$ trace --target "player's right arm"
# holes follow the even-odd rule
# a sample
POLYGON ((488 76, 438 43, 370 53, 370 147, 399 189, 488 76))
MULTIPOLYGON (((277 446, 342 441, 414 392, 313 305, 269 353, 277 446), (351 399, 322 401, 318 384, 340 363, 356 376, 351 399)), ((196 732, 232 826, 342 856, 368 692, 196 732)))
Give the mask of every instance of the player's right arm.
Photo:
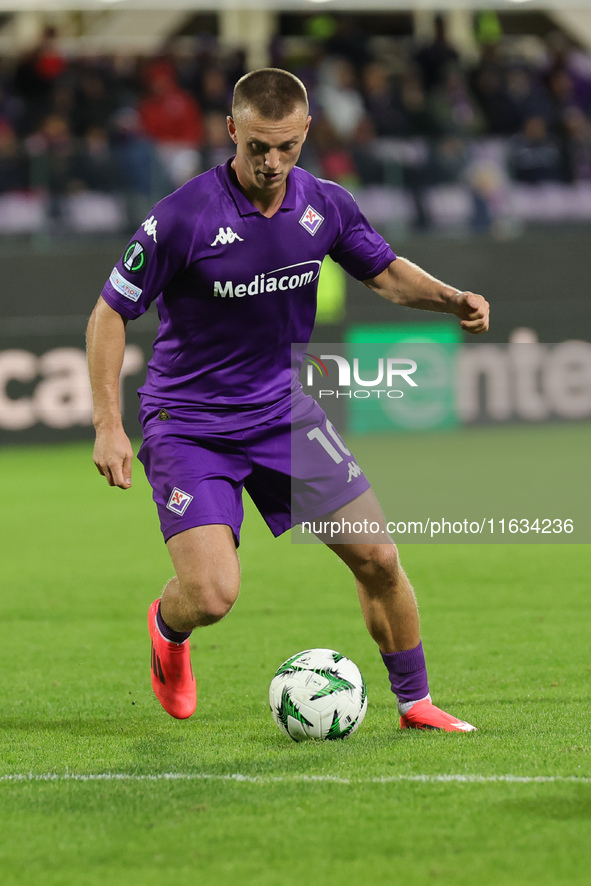
POLYGON ((133 455, 131 444, 123 428, 120 407, 120 376, 125 350, 127 320, 99 297, 87 326, 87 356, 93 400, 93 421, 96 433, 96 439, 93 458, 99 472, 106 478, 109 485, 126 489, 131 486, 131 470, 133 455))

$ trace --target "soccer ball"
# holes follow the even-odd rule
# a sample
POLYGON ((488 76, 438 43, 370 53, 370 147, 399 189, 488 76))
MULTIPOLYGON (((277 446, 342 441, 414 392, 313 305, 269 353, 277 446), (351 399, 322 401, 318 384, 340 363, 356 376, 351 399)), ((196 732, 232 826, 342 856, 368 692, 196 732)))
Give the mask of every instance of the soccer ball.
POLYGON ((367 707, 367 694, 365 682, 356 664, 342 654, 329 649, 317 648, 298 653, 283 663, 276 672, 270 684, 269 699, 272 715, 279 728, 296 742, 308 739, 332 740, 348 737, 359 727, 364 718, 367 707))

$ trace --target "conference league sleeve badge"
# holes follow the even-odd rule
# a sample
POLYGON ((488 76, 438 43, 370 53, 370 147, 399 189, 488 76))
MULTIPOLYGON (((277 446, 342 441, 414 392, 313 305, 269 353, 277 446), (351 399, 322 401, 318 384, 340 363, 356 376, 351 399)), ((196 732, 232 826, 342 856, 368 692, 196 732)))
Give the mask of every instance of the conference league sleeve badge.
POLYGON ((123 257, 123 266, 125 270, 131 273, 138 273, 145 268, 147 261, 147 256, 144 247, 140 241, 134 239, 128 246, 123 257))

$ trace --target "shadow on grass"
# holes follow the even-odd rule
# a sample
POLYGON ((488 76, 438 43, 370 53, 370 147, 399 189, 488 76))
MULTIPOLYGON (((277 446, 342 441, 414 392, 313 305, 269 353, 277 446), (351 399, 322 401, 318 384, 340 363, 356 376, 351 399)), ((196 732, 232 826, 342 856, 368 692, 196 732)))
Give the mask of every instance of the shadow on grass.
POLYGON ((78 716, 80 717, 66 717, 53 719, 40 717, 27 719, 23 718, 0 718, 0 733, 5 735, 11 731, 39 736, 45 733, 60 733, 64 736, 104 738, 112 736, 132 735, 136 733, 149 730, 154 735, 154 739, 161 739, 164 734, 171 735, 171 731, 177 724, 177 720, 163 723, 155 723, 145 719, 132 720, 119 717, 78 716))
POLYGON ((591 791, 577 785, 567 791, 563 791, 561 796, 544 797, 536 800, 532 798, 524 799, 506 800, 501 804, 508 814, 522 816, 526 819, 536 817, 556 821, 582 820, 591 819, 591 791))
MULTIPOLYGON (((475 708, 479 707, 492 708, 501 706, 524 707, 536 705, 545 705, 551 707, 555 706, 560 708, 564 705, 565 701, 564 697, 526 697, 512 696, 514 697, 496 699, 492 698, 476 700, 464 700, 456 699, 453 704, 475 708)), ((590 699, 582 697, 578 698, 567 698, 568 704, 583 704, 588 705, 590 699)))

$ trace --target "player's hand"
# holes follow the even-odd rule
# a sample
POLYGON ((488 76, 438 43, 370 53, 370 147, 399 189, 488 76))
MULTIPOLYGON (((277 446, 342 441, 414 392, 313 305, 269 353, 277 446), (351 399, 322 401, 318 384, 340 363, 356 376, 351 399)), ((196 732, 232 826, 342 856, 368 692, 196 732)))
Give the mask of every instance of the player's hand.
POLYGON ((452 298, 452 310, 454 314, 460 318, 460 326, 466 331, 473 334, 479 334, 488 331, 489 327, 489 321, 490 305, 483 296, 467 291, 455 294, 452 298))
POLYGON ((97 430, 93 459, 99 473, 105 477, 109 485, 125 489, 132 486, 132 470, 133 450, 129 439, 122 429, 97 430))

